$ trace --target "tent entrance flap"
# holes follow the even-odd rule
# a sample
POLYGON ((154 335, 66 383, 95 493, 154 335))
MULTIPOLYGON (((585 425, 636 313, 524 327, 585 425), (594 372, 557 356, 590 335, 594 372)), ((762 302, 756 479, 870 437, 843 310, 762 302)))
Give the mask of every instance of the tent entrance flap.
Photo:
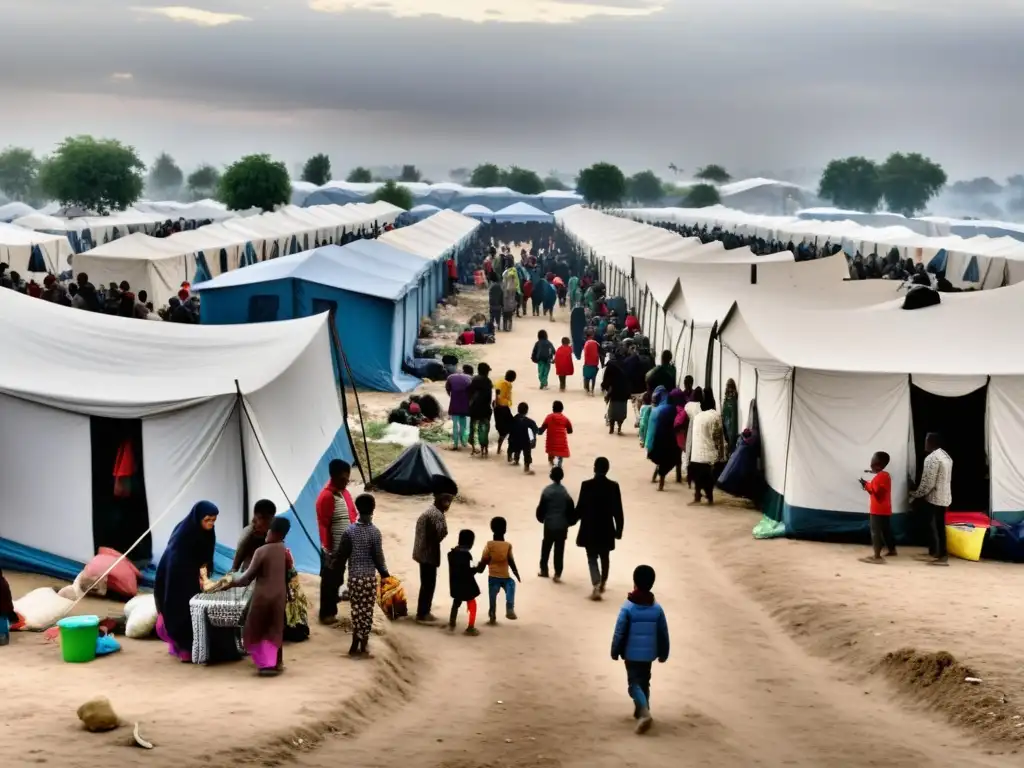
POLYGON ((129 557, 136 563, 146 563, 152 559, 153 548, 151 535, 147 532, 150 527, 143 458, 142 421, 138 419, 118 419, 90 417, 90 430, 92 481, 92 513, 94 550, 100 547, 108 547, 124 554, 139 537, 145 536, 129 557))
POLYGON ((987 385, 963 396, 949 397, 934 394, 911 384, 911 405, 913 432, 916 455, 916 477, 920 479, 925 453, 924 446, 926 434, 933 432, 940 434, 943 447, 953 461, 953 472, 951 481, 952 499, 951 510, 989 513, 990 507, 989 469, 986 449, 987 385))

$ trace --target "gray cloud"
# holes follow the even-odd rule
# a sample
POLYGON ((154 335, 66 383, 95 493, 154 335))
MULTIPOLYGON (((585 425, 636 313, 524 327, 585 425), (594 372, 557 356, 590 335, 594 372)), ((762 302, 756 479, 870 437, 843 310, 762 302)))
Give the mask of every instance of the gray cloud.
POLYGON ((486 159, 568 169, 600 158, 661 171, 672 161, 689 168, 712 161, 753 169, 813 167, 838 154, 921 150, 946 163, 954 173, 1001 173, 1024 169, 1024 154, 1017 136, 1024 109, 1015 96, 1023 86, 1015 64, 1024 35, 1023 3, 898 0, 838 0, 821 9, 787 0, 728 0, 345 0, 181 0, 189 12, 152 11, 168 2, 0 0, 6 32, 0 56, 4 102, 17 112, 0 144, 16 141, 41 145, 86 129, 117 135, 154 153, 164 148, 185 158, 227 160, 249 145, 294 161, 308 151, 330 150, 339 165, 404 159, 442 168, 486 159), (77 104, 52 119, 35 121, 18 105, 46 105, 77 104), (479 23, 479 8, 491 9, 492 22, 479 23))

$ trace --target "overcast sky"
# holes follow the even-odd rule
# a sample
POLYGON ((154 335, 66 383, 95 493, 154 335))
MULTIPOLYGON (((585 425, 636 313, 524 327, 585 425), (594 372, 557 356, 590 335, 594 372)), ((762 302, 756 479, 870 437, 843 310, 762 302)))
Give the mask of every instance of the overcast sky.
POLYGON ((45 152, 65 135, 83 133, 119 138, 136 146, 146 161, 166 149, 187 168, 202 161, 224 164, 247 152, 269 152, 292 166, 313 152, 329 152, 338 175, 354 164, 416 163, 435 177, 450 168, 490 161, 570 171, 599 160, 613 161, 632 171, 649 167, 666 176, 669 162, 688 170, 712 161, 745 172, 817 168, 833 157, 859 153, 880 158, 892 150, 921 151, 944 164, 953 178, 987 174, 999 177, 1024 171, 1024 67, 1024 0, 471 0, 181 0, 181 7, 140 0, 0 0, 0 145, 26 145, 45 152))

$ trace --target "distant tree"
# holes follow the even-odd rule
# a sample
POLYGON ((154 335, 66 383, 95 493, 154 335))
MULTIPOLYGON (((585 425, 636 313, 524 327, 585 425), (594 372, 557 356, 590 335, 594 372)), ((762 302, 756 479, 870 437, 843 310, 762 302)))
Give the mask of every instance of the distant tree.
POLYGON ((694 178, 718 184, 725 184, 731 181, 732 177, 723 166, 716 164, 710 164, 700 168, 696 173, 694 178))
POLYGON ((501 184, 523 195, 534 195, 538 194, 544 190, 543 182, 540 177, 536 172, 516 166, 512 166, 502 174, 501 184))
POLYGON ((413 206, 413 199, 411 191, 406 187, 398 183, 394 180, 387 180, 376 192, 373 197, 373 201, 380 201, 387 202, 406 211, 410 210, 413 206))
POLYGON ((469 182, 471 175, 471 170, 464 167, 459 167, 449 171, 449 177, 451 181, 458 184, 467 185, 469 182))
POLYGON ((203 164, 190 174, 186 180, 186 184, 192 199, 196 200, 216 195, 220 179, 220 173, 213 165, 203 164))
POLYGON ((304 164, 301 175, 301 180, 320 186, 325 184, 331 180, 331 164, 330 159, 326 154, 320 153, 309 158, 304 164))
POLYGON ((882 197, 882 190, 879 167, 874 161, 860 156, 856 156, 833 160, 826 166, 819 183, 819 196, 841 208, 856 210, 870 213, 876 210, 882 197))
POLYGON ((1007 178, 1007 186, 1016 189, 1024 189, 1024 175, 1020 174, 1016 174, 1007 178))
POLYGON ((645 170, 633 175, 628 181, 627 188, 627 195, 629 199, 643 203, 652 203, 660 201, 664 195, 664 185, 654 172, 650 170, 645 170))
POLYGON ((619 166, 604 162, 599 162, 581 171, 577 179, 577 190, 587 203, 604 206, 619 204, 626 197, 627 189, 627 181, 619 166))
POLYGON ((184 182, 184 174, 171 156, 165 152, 160 154, 156 159, 150 170, 148 178, 148 185, 151 191, 158 191, 177 194, 180 190, 184 182))
POLYGON ((974 179, 957 181, 951 185, 949 191, 953 194, 966 197, 970 197, 992 195, 996 195, 1004 191, 1003 187, 990 177, 979 177, 974 179))
POLYGON ((561 191, 568 191, 569 187, 556 175, 548 175, 543 180, 544 190, 561 191))
POLYGON ((352 169, 345 180, 350 183, 370 183, 374 181, 371 171, 367 168, 361 166, 352 169))
POLYGON ((402 166, 402 168, 398 180, 404 182, 418 182, 422 179, 422 174, 416 166, 407 164, 402 166))
POLYGON ((999 206, 990 201, 983 201, 978 207, 978 213, 987 218, 993 220, 998 220, 1004 218, 1004 213, 999 206))
POLYGON ((143 192, 145 166, 134 148, 110 139, 97 139, 84 135, 66 138, 52 155, 41 164, 39 172, 40 187, 45 194, 65 206, 76 205, 103 215, 112 210, 123 210, 137 201, 143 192))
POLYGON ((695 185, 689 189, 684 203, 685 207, 692 208, 703 208, 719 204, 721 201, 720 195, 718 190, 714 185, 703 183, 695 185))
POLYGON ((881 189, 889 210, 910 217, 925 209, 928 201, 938 193, 946 183, 947 176, 942 167, 919 153, 892 153, 879 170, 881 189))
POLYGON ((478 188, 495 187, 502 185, 502 170, 496 164, 490 163, 485 163, 475 167, 470 175, 469 186, 478 188))
POLYGON ((32 198, 37 190, 38 174, 40 163, 32 150, 18 147, 9 147, 0 153, 0 191, 13 200, 18 201, 27 201, 32 198))
POLYGON ((219 187, 219 200, 233 210, 243 210, 251 208, 258 208, 264 211, 272 211, 278 206, 288 203, 291 198, 292 188, 287 168, 283 162, 275 161, 267 154, 252 154, 244 157, 227 168, 220 180, 219 187))

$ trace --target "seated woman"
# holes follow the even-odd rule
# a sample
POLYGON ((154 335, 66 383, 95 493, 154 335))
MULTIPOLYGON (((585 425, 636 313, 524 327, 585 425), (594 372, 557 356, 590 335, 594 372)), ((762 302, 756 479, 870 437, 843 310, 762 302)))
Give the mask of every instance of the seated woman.
POLYGON ((287 599, 287 587, 286 576, 289 556, 283 542, 290 529, 290 521, 283 517, 275 517, 272 522, 264 545, 255 551, 249 568, 240 577, 227 579, 227 584, 233 587, 244 587, 256 581, 243 630, 243 643, 262 676, 276 676, 284 670, 282 653, 287 599))
POLYGON ((220 510, 210 501, 200 501, 193 507, 188 516, 177 525, 159 562, 156 575, 154 596, 158 614, 156 627, 157 635, 169 646, 169 653, 184 662, 190 662, 192 658, 193 631, 189 602, 194 595, 212 589, 214 584, 209 578, 212 568, 216 539, 214 528, 220 510))

